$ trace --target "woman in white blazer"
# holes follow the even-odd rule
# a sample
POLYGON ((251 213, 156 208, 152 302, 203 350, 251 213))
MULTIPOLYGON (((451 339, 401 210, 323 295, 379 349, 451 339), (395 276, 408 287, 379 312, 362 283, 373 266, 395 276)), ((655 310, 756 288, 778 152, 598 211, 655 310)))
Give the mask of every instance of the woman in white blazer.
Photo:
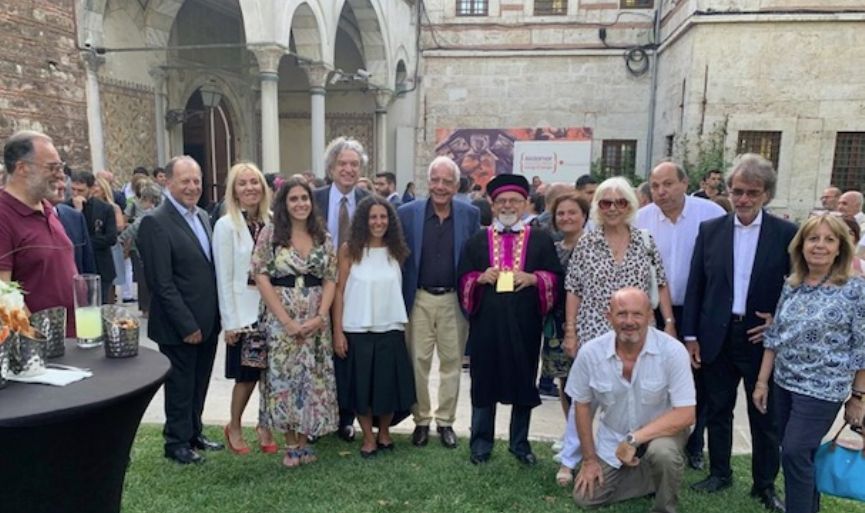
MULTIPOLYGON (((218 300, 224 338, 227 344, 225 374, 226 378, 235 380, 230 407, 230 423, 223 429, 228 448, 236 454, 246 454, 251 451, 243 438, 241 423, 242 414, 258 381, 262 375, 262 368, 243 365, 241 361, 242 347, 254 335, 259 312, 260 295, 250 274, 250 265, 256 237, 270 217, 269 212, 271 193, 260 170, 252 163, 240 163, 233 166, 228 173, 222 217, 216 222, 213 233, 213 255, 217 278, 218 300)), ((261 451, 274 454, 278 448, 266 423, 264 402, 260 400, 257 432, 261 451)))

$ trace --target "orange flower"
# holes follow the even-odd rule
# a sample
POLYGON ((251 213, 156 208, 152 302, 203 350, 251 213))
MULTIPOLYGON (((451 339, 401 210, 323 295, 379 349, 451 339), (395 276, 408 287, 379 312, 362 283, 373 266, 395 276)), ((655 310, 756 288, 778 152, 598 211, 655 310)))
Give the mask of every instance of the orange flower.
POLYGON ((8 327, 4 325, 0 330, 0 344, 4 344, 7 339, 9 335, 10 331, 8 327))

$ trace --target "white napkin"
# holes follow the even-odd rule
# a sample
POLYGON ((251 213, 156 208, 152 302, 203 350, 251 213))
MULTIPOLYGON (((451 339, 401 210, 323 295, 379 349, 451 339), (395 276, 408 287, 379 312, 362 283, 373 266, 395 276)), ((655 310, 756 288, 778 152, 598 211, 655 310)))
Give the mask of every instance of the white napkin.
POLYGON ((30 376, 26 377, 18 376, 13 374, 7 377, 8 381, 13 381, 25 383, 31 383, 46 384, 56 386, 64 386, 90 377, 94 374, 90 371, 47 368, 44 373, 36 376, 30 376))

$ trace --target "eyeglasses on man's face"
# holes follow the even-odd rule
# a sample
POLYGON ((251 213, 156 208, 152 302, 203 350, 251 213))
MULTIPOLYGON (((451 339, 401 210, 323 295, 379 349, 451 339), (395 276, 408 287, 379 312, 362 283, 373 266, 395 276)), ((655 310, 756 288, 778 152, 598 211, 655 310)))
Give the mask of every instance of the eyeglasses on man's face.
POLYGON ((743 189, 735 188, 730 190, 730 194, 732 197, 739 198, 745 196, 750 199, 756 199, 760 197, 765 191, 761 189, 743 189))
POLYGON ((66 165, 66 163, 62 161, 56 162, 40 163, 30 160, 22 160, 22 161, 39 168, 45 169, 53 173, 62 173, 66 165))

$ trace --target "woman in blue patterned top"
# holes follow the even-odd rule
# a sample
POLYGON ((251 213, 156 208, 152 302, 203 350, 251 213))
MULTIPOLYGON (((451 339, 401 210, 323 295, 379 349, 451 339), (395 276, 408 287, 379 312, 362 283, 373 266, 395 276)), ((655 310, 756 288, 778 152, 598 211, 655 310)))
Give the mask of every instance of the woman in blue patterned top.
POLYGON ((851 276, 851 261, 854 256, 854 248, 842 221, 830 214, 810 218, 804 223, 790 244, 792 272, 783 289, 772 325, 765 334, 763 359, 753 398, 755 406, 763 413, 767 413, 770 379, 774 377, 773 400, 781 434, 782 464, 785 481, 787 513, 812 513, 819 510, 819 495, 815 486, 814 455, 823 437, 831 427, 841 406, 845 403, 845 420, 854 428, 862 425, 865 407, 865 280, 851 276))

